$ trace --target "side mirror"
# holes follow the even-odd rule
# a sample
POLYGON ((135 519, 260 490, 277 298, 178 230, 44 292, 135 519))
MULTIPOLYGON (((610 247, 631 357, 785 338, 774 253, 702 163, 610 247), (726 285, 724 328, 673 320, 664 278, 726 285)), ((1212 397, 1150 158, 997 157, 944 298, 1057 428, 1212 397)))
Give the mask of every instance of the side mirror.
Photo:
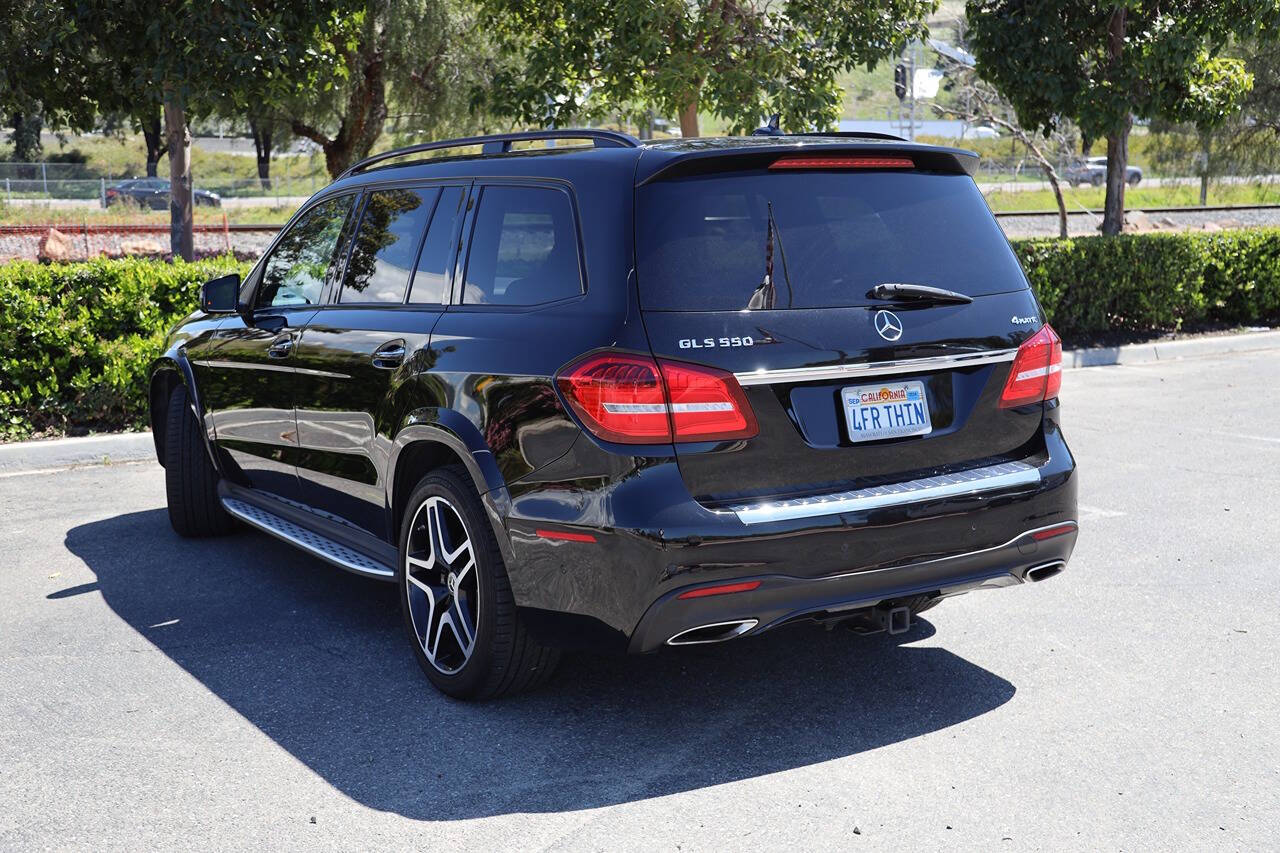
POLYGON ((201 307, 205 313, 216 314, 235 313, 238 309, 239 291, 241 280, 239 275, 231 274, 207 282, 202 286, 201 307))

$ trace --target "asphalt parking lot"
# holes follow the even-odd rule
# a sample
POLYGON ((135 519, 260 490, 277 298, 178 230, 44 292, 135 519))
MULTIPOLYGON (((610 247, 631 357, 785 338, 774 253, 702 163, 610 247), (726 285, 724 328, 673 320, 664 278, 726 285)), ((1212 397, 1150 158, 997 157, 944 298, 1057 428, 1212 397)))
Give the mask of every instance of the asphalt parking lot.
POLYGON ((1088 850, 1280 848, 1280 582, 1276 504, 1280 501, 1279 350, 1154 364, 1070 371, 1064 383, 1065 429, 1081 468, 1081 539, 1068 572, 1044 584, 970 595, 942 604, 905 636, 869 638, 805 627, 732 643, 635 658, 572 655, 548 689, 481 706, 454 703, 433 692, 409 655, 391 588, 337 571, 256 532, 203 543, 180 540, 166 523, 162 471, 152 462, 0 477, 0 848, 321 848, 695 850, 731 848, 1088 850))

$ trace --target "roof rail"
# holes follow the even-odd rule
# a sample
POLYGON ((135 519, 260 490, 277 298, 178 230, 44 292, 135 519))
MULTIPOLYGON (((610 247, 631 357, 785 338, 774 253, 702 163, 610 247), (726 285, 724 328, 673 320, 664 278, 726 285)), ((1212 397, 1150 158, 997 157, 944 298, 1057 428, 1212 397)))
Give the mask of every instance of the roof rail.
POLYGON ((638 148, 641 142, 631 135, 614 131, 591 129, 553 129, 518 132, 461 138, 424 143, 388 151, 369 157, 354 164, 337 177, 341 179, 365 170, 386 160, 428 151, 481 145, 484 154, 509 152, 513 142, 564 139, 591 139, 597 148, 638 148))

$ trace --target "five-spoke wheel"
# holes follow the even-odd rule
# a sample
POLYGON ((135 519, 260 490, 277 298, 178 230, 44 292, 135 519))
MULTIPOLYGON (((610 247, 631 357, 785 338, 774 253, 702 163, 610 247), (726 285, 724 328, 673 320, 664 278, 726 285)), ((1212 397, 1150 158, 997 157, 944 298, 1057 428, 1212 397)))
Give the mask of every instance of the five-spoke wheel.
POLYGON ((492 526, 466 469, 456 465, 434 470, 422 478, 406 502, 401 528, 398 580, 405 627, 422 670, 438 689, 455 698, 488 698, 528 689, 542 683, 554 670, 559 651, 539 645, 526 630, 513 598, 505 563, 492 526))
POLYGON ((471 657, 475 648, 480 602, 475 552, 464 520, 452 503, 440 496, 430 496, 419 506, 410 525, 404 572, 408 605, 416 639, 428 661, 443 674, 456 674, 471 657))

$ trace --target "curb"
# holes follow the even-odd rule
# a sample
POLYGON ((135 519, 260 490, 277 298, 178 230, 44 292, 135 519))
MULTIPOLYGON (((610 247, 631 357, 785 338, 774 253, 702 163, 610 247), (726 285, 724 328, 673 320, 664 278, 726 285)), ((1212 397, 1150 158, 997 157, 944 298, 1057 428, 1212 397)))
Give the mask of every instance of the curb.
POLYGON ((0 445, 0 474, 63 468, 80 465, 155 460, 155 448, 150 431, 57 439, 28 441, 0 445))
POLYGON ((1280 330, 1266 330, 1163 342, 1131 344, 1119 346, 1069 350, 1063 353, 1063 367, 1067 369, 1087 367, 1140 364, 1211 355, 1276 348, 1280 348, 1280 330))

